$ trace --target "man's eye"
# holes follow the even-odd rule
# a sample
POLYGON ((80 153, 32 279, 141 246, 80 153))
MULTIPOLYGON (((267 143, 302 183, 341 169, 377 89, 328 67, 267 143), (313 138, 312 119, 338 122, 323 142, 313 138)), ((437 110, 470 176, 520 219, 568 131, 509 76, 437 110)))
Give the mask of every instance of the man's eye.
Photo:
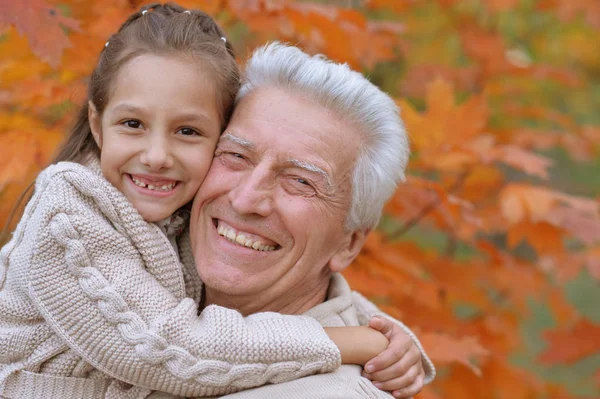
POLYGON ((187 136, 191 136, 200 135, 200 134, 197 130, 190 128, 184 127, 186 128, 181 128, 179 131, 181 135, 187 136))
POLYGON ((243 159, 244 159, 243 155, 239 154, 240 153, 231 152, 227 152, 227 154, 236 158, 243 159))
POLYGON ((128 120, 123 123, 123 124, 128 127, 130 128, 137 129, 141 127, 141 122, 140 122, 136 120, 128 120))
POLYGON ((306 180, 302 178, 296 178, 296 181, 303 185, 310 186, 310 183, 306 180))

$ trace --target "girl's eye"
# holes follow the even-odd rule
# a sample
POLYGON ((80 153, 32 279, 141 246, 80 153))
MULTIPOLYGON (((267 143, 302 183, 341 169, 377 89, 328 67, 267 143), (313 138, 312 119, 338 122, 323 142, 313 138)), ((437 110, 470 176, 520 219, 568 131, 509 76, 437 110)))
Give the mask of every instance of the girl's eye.
POLYGON ((136 120, 128 120, 124 122, 124 125, 130 128, 137 129, 141 127, 141 122, 140 122, 136 120))
POLYGON ((201 135, 197 130, 190 128, 182 128, 178 131, 184 136, 190 136, 201 135))

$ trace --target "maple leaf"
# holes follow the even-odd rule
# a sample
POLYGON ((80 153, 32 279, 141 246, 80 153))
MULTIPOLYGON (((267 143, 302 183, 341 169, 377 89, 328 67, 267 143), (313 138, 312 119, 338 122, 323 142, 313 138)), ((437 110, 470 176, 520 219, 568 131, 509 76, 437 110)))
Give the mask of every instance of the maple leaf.
POLYGON ((446 334, 442 333, 424 332, 419 336, 422 343, 430 357, 436 364, 448 364, 457 362, 464 365, 471 369, 476 375, 481 375, 481 370, 477 364, 485 359, 490 353, 479 344, 476 338, 470 337, 454 338, 446 334))
POLYGON ((560 252, 564 249, 563 242, 563 233, 560 229, 546 222, 540 222, 532 223, 528 221, 523 221, 511 226, 508 232, 507 243, 509 248, 513 248, 523 240, 526 239, 539 254, 560 252))
POLYGON ((237 17, 248 24, 251 29, 258 31, 271 31, 289 40, 301 40, 303 49, 311 53, 326 53, 330 58, 342 62, 346 62, 357 69, 363 66, 372 67, 378 62, 392 59, 396 56, 394 50, 403 46, 398 34, 404 30, 400 23, 377 21, 369 21, 358 11, 330 5, 307 2, 275 1, 257 0, 249 1, 231 0, 230 6, 237 17))
POLYGON ((488 120, 488 109, 486 99, 481 96, 471 96, 464 104, 456 105, 452 85, 438 77, 436 80, 428 85, 426 98, 427 110, 422 113, 418 113, 411 104, 403 100, 399 101, 402 115, 414 149, 419 153, 419 162, 423 165, 446 171, 451 170, 458 171, 463 170, 468 166, 478 162, 478 157, 465 145, 483 132, 488 120))
POLYGON ((60 15, 58 10, 47 5, 44 0, 21 0, 17 2, 10 0, 0 0, 0 26, 13 24, 20 34, 27 36, 31 47, 34 53, 54 68, 58 67, 64 49, 70 47, 68 36, 64 31, 62 27, 66 27, 72 30, 79 30, 79 21, 60 15))
POLYGON ((570 328, 552 331, 546 331, 543 335, 549 346, 538 358, 541 362, 547 365, 566 364, 571 364, 583 358, 600 352, 600 341, 598 338, 600 335, 600 325, 592 322, 587 319, 582 318, 570 328))
POLYGON ((410 68, 402 80, 400 86, 400 90, 402 95, 410 97, 424 97, 426 94, 427 86, 437 79, 441 79, 450 83, 455 87, 457 91, 474 91, 477 87, 479 76, 479 71, 477 67, 473 66, 454 68, 443 65, 435 65, 425 64, 423 65, 416 65, 410 68))
POLYGON ((494 75, 513 70, 514 68, 507 57, 508 50, 501 36, 494 32, 490 32, 480 28, 473 24, 465 24, 465 27, 460 32, 464 50, 470 57, 481 65, 486 76, 494 75))
POLYGON ((521 240, 526 238, 540 253, 549 252, 554 253, 562 248, 560 236, 562 236, 561 230, 568 232, 588 244, 600 241, 600 204, 592 200, 580 198, 541 188, 519 184, 510 184, 503 189, 500 198, 502 213, 510 224, 508 240, 509 245, 513 247, 521 240))
POLYGON ((553 165, 553 161, 546 157, 535 154, 513 145, 502 145, 494 148, 488 156, 492 159, 500 161, 516 169, 522 170, 525 173, 545 179, 549 178, 548 168, 553 165))

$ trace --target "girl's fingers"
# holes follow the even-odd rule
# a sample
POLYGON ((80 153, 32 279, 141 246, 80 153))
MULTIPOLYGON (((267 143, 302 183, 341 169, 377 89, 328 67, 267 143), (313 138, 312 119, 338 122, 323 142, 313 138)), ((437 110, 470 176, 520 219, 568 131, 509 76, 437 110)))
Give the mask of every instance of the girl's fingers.
MULTIPOLYGON (((384 352, 377 357, 381 357, 386 356, 381 362, 380 364, 389 364, 385 366, 377 371, 369 373, 369 379, 376 381, 388 381, 403 376, 414 366, 421 367, 422 359, 419 351, 411 348, 401 356, 399 361, 392 361, 398 357, 397 355, 392 355, 388 358, 384 352)), ((376 358, 371 361, 378 360, 376 358)))
POLYGON ((387 337, 390 341, 390 343, 386 350, 382 352, 374 358, 367 362, 365 366, 365 371, 371 374, 389 367, 394 364, 400 361, 407 353, 413 347, 418 350, 410 338, 404 334, 393 334, 387 337))
POLYGON ((382 317, 378 316, 374 316, 369 322, 369 327, 370 327, 380 332, 384 335, 389 339, 389 336, 392 332, 394 327, 394 323, 382 317))
POLYGON ((404 373, 399 376, 396 372, 394 378, 385 380, 375 379, 373 380, 373 384, 378 388, 385 391, 392 391, 401 389, 406 388, 412 385, 417 380, 419 376, 424 374, 424 373, 420 364, 416 364, 411 367, 404 373))
POLYGON ((410 398, 419 393, 422 389, 424 385, 423 383, 424 379, 424 373, 418 376, 414 383, 407 387, 393 391, 392 394, 395 398, 401 398, 406 399, 410 398))
POLYGON ((399 346, 400 345, 393 346, 389 345, 388 348, 374 358, 369 361, 365 366, 365 371, 371 374, 381 371, 401 361, 411 346, 407 345, 399 346))

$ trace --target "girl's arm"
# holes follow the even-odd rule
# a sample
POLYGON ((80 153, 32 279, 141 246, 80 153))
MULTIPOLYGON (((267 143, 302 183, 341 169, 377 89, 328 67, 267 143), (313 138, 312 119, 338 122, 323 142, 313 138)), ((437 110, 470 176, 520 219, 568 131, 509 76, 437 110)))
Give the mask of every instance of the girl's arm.
POLYGON ((389 344, 389 340, 381 333, 375 329, 365 326, 351 327, 324 327, 325 331, 338 347, 341 353, 341 360, 343 364, 357 364, 363 366, 370 360, 386 350, 389 344))
MULTIPOLYGON (((360 326, 369 326, 373 317, 378 316, 390 321, 400 328, 411 340, 420 353, 421 357, 422 367, 425 374, 424 380, 424 384, 430 383, 435 377, 435 367, 425 352, 419 340, 416 336, 407 326, 378 309, 376 305, 354 290, 352 293, 352 301, 357 313, 360 326)), ((381 369, 375 368, 369 373, 373 373, 378 371, 381 369)), ((398 339, 402 341, 403 337, 399 334, 397 334, 398 339)), ((390 346, 394 344, 394 339, 390 339, 391 343, 390 346)), ((381 356, 385 356, 386 354, 382 352, 381 356)), ((373 361, 369 362, 369 366, 373 361)), ((378 361, 377 363, 382 363, 378 361)))
POLYGON ((165 237, 157 230, 148 236, 144 226, 130 210, 116 206, 111 191, 77 168, 62 167, 48 173, 36 188, 36 196, 41 196, 40 204, 52 204, 38 207, 29 222, 37 224, 38 234, 28 266, 27 281, 30 296, 36 307, 53 330, 65 343, 86 361, 104 373, 131 384, 184 396, 220 395, 247 388, 296 379, 306 375, 334 371, 341 362, 339 350, 316 320, 302 316, 287 316, 275 313, 262 313, 244 317, 236 311, 216 306, 209 306, 199 315, 195 302, 191 298, 183 299, 185 292, 181 275, 173 272, 177 256, 154 256, 153 275, 146 270, 148 259, 143 259, 133 241, 152 249, 164 245, 165 237), (127 236, 119 226, 135 229, 127 236))

